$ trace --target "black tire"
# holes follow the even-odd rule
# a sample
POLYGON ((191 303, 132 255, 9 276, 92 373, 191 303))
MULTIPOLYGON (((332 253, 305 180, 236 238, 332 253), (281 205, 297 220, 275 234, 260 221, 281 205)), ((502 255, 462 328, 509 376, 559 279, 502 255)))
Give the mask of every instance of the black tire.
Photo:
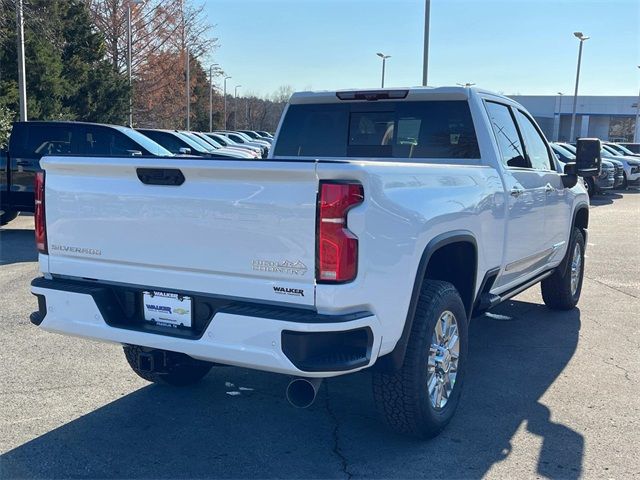
POLYGON ((185 386, 195 384, 205 377, 211 369, 213 365, 212 363, 196 360, 184 354, 158 350, 132 345, 123 346, 126 359, 133 371, 142 378, 150 382, 174 386, 185 386), (159 370, 149 371, 140 369, 138 363, 139 353, 148 353, 166 360, 159 370))
POLYGON ((542 296, 546 306, 552 309, 561 310, 570 310, 576 306, 580 297, 584 273, 584 256, 585 250, 584 237, 580 229, 574 228, 569 244, 566 262, 559 267, 552 275, 541 282, 541 288, 542 296), (572 291, 572 284, 571 280, 574 263, 575 248, 579 248, 579 268, 576 287, 575 291, 572 291))
POLYGON ((0 216, 0 226, 3 226, 7 224, 13 220, 18 216, 18 212, 16 211, 4 211, 0 216))
POLYGON ((596 191, 595 182, 593 178, 592 177, 588 177, 584 179, 584 184, 588 194, 589 198, 593 198, 597 192, 596 191))
POLYGON ((422 286, 402 368, 394 374, 373 372, 373 392, 377 410, 388 425, 397 432, 420 438, 431 438, 439 434, 451 420, 458 405, 463 384, 467 355, 468 329, 466 312, 459 294, 452 284, 441 281, 425 280, 422 286), (458 328, 459 348, 457 375, 448 399, 442 408, 436 409, 431 400, 428 387, 428 360, 436 323, 447 310, 455 316, 458 328))
POLYGON ((628 181, 627 177, 626 172, 623 172, 623 181, 620 187, 623 190, 627 190, 628 188, 628 181))

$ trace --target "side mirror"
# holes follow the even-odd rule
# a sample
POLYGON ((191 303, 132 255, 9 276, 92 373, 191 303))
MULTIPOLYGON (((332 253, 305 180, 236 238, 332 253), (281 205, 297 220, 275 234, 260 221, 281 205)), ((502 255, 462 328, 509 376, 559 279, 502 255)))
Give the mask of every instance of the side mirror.
POLYGON ((182 154, 186 155, 191 154, 191 150, 190 148, 182 147, 180 148, 179 149, 179 153, 182 154))
POLYGON ((577 140, 576 153, 576 165, 577 175, 584 177, 588 177, 599 176, 601 169, 601 143, 599 139, 583 138, 577 140))
POLYGON ((576 163, 571 162, 564 165, 564 173, 561 177, 564 188, 573 188, 577 184, 578 180, 578 176, 576 173, 576 163))

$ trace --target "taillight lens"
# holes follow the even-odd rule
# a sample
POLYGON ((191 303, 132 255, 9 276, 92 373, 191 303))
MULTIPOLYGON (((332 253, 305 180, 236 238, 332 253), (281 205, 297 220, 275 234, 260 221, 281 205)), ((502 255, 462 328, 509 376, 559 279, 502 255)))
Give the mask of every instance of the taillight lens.
POLYGON ((44 254, 48 253, 46 232, 45 213, 45 173, 42 171, 36 173, 34 186, 35 204, 35 234, 36 246, 39 252, 44 254))
POLYGON ((354 183, 345 183, 323 182, 320 186, 320 193, 318 209, 317 282, 326 283, 340 283, 353 280, 357 273, 358 247, 358 238, 347 229, 347 214, 349 209, 363 202, 364 198, 362 185, 354 183))

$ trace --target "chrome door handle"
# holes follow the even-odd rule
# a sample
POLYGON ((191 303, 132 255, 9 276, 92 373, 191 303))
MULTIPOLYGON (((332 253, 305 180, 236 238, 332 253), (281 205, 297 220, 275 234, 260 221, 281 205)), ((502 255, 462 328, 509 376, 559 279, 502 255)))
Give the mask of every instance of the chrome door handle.
POLYGON ((510 195, 516 198, 523 194, 524 192, 524 190, 520 188, 516 187, 513 187, 510 192, 510 195))
POLYGON ((546 193, 550 193, 554 191, 555 190, 553 186, 549 183, 547 183, 544 188, 546 193))

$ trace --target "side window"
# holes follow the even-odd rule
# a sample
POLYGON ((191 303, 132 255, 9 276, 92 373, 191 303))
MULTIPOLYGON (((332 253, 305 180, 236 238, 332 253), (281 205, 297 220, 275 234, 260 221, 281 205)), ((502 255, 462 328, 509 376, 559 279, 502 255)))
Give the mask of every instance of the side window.
POLYGON ((120 132, 116 131, 110 132, 111 140, 111 154, 115 156, 130 156, 134 154, 142 154, 141 147, 125 135, 120 132))
POLYGON ((17 157, 32 158, 39 159, 45 155, 68 154, 73 153, 72 144, 73 125, 60 125, 32 124, 25 128, 26 133, 24 136, 22 144, 14 154, 17 157))
POLYGON ((525 115, 520 111, 516 109, 516 115, 525 144, 527 155, 532 167, 537 170, 551 170, 551 163, 548 149, 546 143, 530 118, 525 115))
POLYGON ((153 131, 144 131, 143 133, 150 138, 155 141, 174 154, 180 154, 180 148, 184 148, 184 144, 177 138, 171 134, 165 132, 153 131))
POLYGON ((486 106, 494 133, 501 153, 503 166, 512 167, 529 168, 529 164, 524 156, 524 152, 516 126, 509 107, 505 105, 487 101, 486 106))
POLYGON ((101 127, 94 127, 88 126, 84 128, 80 141, 79 150, 81 154, 93 156, 127 156, 131 155, 133 151, 140 151, 140 147, 124 135, 116 131, 101 127))

